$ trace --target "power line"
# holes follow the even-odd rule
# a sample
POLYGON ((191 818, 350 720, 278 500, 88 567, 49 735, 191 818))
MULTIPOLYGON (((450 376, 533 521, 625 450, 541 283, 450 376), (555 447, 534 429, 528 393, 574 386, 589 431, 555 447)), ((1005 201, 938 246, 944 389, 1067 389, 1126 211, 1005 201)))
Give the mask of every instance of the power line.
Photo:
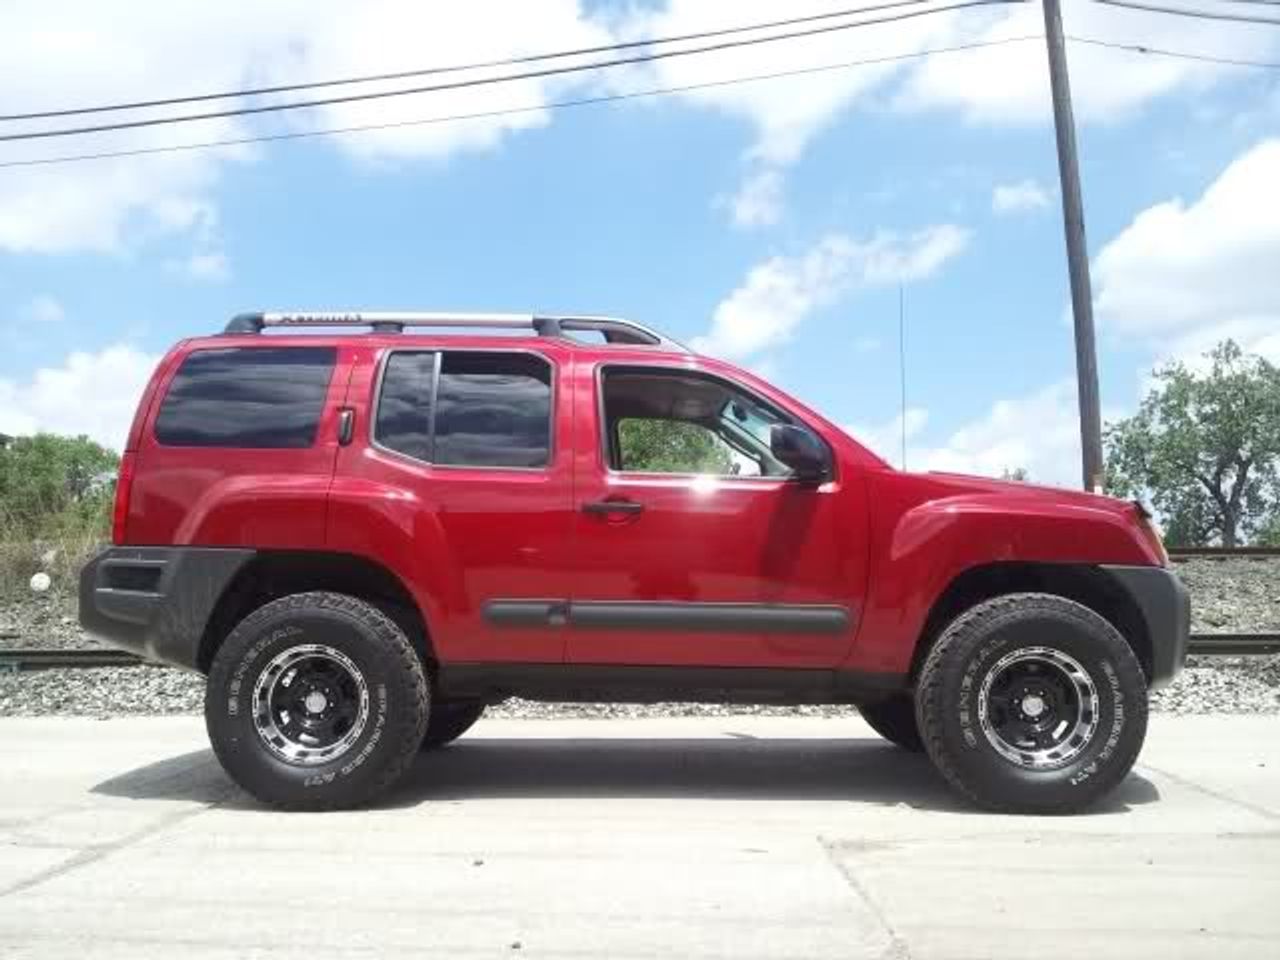
POLYGON ((69 108, 0 116, 0 121, 32 120, 156 107, 368 83, 516 65, 686 41, 697 40, 839 18, 930 2, 930 0, 894 0, 888 3, 844 9, 806 16, 648 39, 630 41, 465 64, 414 69, 367 75, 147 100, 69 108))
POLYGON ((22 160, 0 161, 0 168, 38 166, 246 145, 256 143, 296 140, 495 117, 547 110, 577 107, 687 92, 833 71, 1006 45, 1042 39, 1042 35, 1025 35, 844 62, 640 91, 550 102, 546 104, 344 127, 261 135, 182 144, 22 160))
POLYGON ((1155 13, 1203 19, 1262 24, 1280 26, 1280 19, 1261 17, 1250 15, 1214 12, 1206 10, 1168 7, 1152 4, 1141 3, 1130 0, 1094 0, 1094 2, 1111 6, 1155 13))
POLYGON ((909 11, 851 23, 829 25, 756 38, 724 41, 706 46, 648 54, 571 66, 546 68, 491 78, 482 78, 418 87, 293 102, 244 107, 193 114, 121 122, 89 126, 0 135, 0 141, 17 141, 79 135, 301 109, 345 103, 496 84, 647 62, 675 57, 694 55, 840 31, 968 8, 1023 3, 1027 0, 965 0, 958 3, 916 11, 909 11))
POLYGON ((1254 61, 1181 51, 1177 51, 1140 44, 1129 44, 1068 35, 1067 40, 1073 43, 1090 45, 1146 55, 1154 55, 1179 59, 1249 68, 1280 69, 1280 62, 1254 61))

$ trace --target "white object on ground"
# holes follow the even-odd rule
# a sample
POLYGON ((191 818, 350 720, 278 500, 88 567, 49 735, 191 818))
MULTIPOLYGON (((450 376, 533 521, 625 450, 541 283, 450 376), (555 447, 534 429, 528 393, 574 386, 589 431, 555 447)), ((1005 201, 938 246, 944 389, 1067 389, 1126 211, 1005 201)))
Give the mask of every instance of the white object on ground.
POLYGON ((42 593, 48 590, 51 585, 51 578, 47 573, 39 572, 32 576, 30 583, 31 590, 37 593, 42 593))

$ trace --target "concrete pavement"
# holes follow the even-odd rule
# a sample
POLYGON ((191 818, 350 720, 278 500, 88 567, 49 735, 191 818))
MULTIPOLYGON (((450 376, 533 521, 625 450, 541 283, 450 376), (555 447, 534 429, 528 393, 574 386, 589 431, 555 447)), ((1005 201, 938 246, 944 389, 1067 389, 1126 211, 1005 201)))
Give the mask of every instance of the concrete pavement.
POLYGON ((621 721, 484 721, 454 747, 420 760, 405 784, 375 810, 317 815, 283 814, 261 808, 230 785, 208 750, 198 718, 0 719, 0 957, 230 958, 566 957, 1009 958, 1280 957, 1280 717, 1155 717, 1139 769, 1101 810, 1071 818, 1016 818, 976 813, 953 799, 925 761, 887 746, 857 720, 744 717, 621 721))

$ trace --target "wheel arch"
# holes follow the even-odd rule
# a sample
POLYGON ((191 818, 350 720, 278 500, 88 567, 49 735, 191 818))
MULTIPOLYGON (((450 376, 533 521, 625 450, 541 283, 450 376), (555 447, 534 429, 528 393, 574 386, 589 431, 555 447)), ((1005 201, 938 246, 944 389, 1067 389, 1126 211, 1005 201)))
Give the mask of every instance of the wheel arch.
POLYGON ((1093 565, 1032 562, 994 562, 969 568, 956 576, 938 596, 930 608, 912 658, 910 677, 914 682, 929 652, 947 625, 963 612, 986 600, 1011 593, 1036 592, 1061 596, 1089 608, 1112 624, 1132 648, 1149 682, 1154 668, 1153 646, 1142 611, 1132 596, 1110 575, 1093 565))
POLYGON ((378 607, 400 627, 426 664, 434 664, 435 657, 425 616, 407 586, 388 568, 370 559, 352 554, 318 551, 267 550, 259 552, 241 568, 220 595, 206 623, 200 639, 196 665, 200 672, 207 675, 217 650, 236 625, 255 609, 275 599, 297 593, 321 590, 342 593, 362 599, 378 607))

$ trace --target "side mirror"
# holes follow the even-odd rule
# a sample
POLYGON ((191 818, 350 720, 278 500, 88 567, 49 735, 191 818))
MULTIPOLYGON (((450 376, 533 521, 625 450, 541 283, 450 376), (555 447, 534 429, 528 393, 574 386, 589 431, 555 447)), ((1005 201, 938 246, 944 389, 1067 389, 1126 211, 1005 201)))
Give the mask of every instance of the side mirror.
POLYGON ((795 478, 808 481, 823 481, 832 475, 832 464, 829 450, 811 431, 795 425, 785 424, 772 426, 770 436, 771 452, 776 459, 791 469, 795 478))

